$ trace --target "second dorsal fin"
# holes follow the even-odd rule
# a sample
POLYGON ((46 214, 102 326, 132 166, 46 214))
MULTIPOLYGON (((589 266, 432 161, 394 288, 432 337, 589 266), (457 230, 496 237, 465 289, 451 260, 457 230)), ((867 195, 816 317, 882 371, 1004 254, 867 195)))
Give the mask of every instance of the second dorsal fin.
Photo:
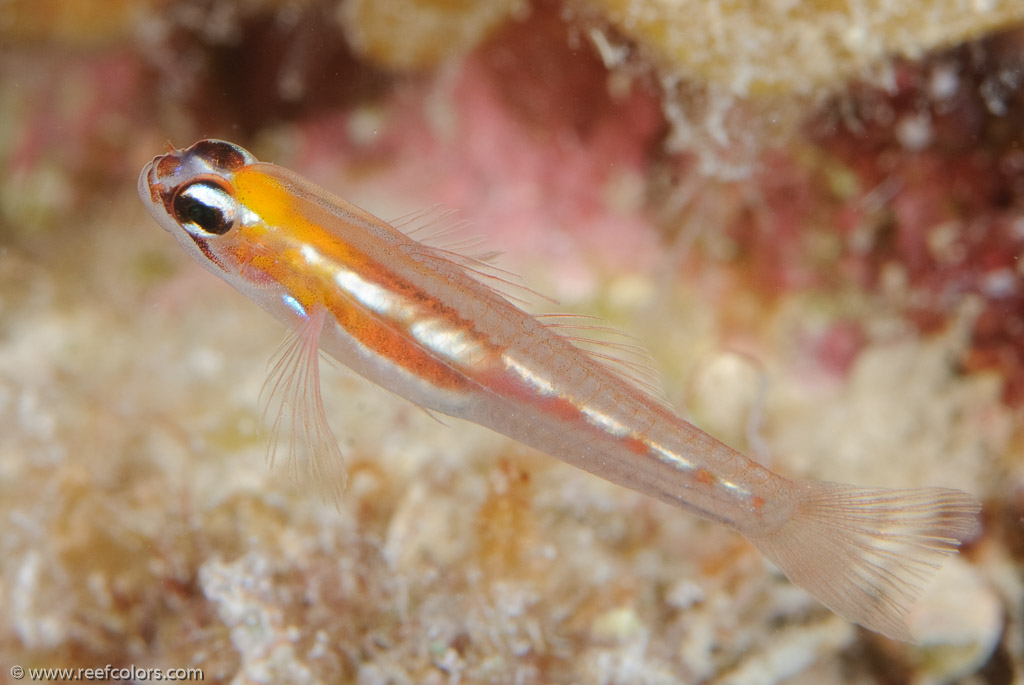
POLYGON ((640 340, 631 334, 611 325, 601 317, 579 314, 546 314, 535 317, 545 326, 569 341, 590 357, 593 362, 647 395, 663 407, 674 411, 664 390, 660 376, 655 367, 653 358, 640 340))

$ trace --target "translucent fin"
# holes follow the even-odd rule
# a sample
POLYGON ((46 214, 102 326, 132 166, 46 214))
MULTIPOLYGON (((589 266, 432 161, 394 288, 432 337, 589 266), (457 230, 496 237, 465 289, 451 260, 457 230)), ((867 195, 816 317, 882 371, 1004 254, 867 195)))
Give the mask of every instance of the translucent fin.
POLYGON ((489 262, 500 253, 493 251, 473 250, 480 245, 478 239, 452 240, 453 234, 464 229, 465 223, 452 220, 453 213, 437 206, 399 217, 395 223, 387 223, 286 169, 270 164, 258 163, 259 169, 268 176, 281 182, 289 192, 304 201, 304 210, 310 219, 341 241, 346 239, 343 231, 335 230, 333 226, 349 226, 354 221, 372 232, 401 232, 410 240, 401 245, 401 249, 412 258, 421 262, 444 277, 454 278, 467 277, 497 296, 516 303, 525 304, 540 301, 553 301, 528 288, 517 275, 497 267, 489 262))
POLYGON ((267 457, 269 464, 274 464, 282 427, 288 432, 288 471, 296 482, 309 484, 327 499, 337 501, 347 484, 347 472, 338 444, 328 424, 323 405, 319 379, 319 339, 326 315, 323 307, 315 307, 301 328, 283 342, 271 360, 269 374, 260 394, 260 402, 264 404, 263 419, 264 425, 272 407, 276 409, 267 446, 267 457))
POLYGON ((501 255, 500 251, 486 249, 486 241, 483 237, 469 232, 467 221, 457 219, 455 210, 446 209, 440 204, 399 217, 389 224, 414 240, 413 245, 405 248, 408 253, 443 273, 454 268, 468 276, 502 298, 520 304, 530 304, 540 301, 554 302, 551 299, 529 288, 519 275, 494 265, 494 261, 501 255))
POLYGON ((435 205, 402 216, 388 223, 422 245, 445 252, 449 252, 477 263, 492 265, 494 260, 501 255, 501 251, 490 249, 483 249, 487 243, 483 236, 469 232, 470 222, 457 218, 458 212, 440 205, 435 205))
POLYGON ((469 221, 457 219, 458 214, 456 210, 446 208, 442 205, 436 205, 405 215, 388 223, 420 243, 431 247, 455 252, 474 260, 489 263, 500 255, 500 251, 490 250, 477 250, 486 243, 482 236, 468 232, 469 221))
POLYGON ((553 302, 555 301, 526 286, 518 274, 502 269, 488 262, 496 253, 486 253, 476 256, 453 249, 437 247, 421 242, 414 242, 409 246, 404 248, 407 254, 442 274, 449 274, 454 269, 474 280, 502 299, 521 305, 529 305, 538 301, 553 302))
MULTIPOLYGON (((409 252, 442 273, 453 268, 469 276, 498 296, 519 304, 530 304, 538 300, 555 301, 527 287, 518 275, 495 266, 491 261, 500 253, 471 251, 482 246, 482 240, 475 236, 463 237, 467 222, 454 220, 455 213, 438 205, 399 218, 391 223, 416 241, 409 252)), ((597 317, 569 314, 551 314, 536 317, 548 328, 557 329, 560 335, 570 341, 590 357, 593 362, 643 392, 664 408, 672 410, 649 352, 637 338, 609 325, 597 317)))
POLYGON ((440 413, 434 410, 412 403, 415 406, 421 410, 430 418, 442 426, 448 428, 451 426, 442 417, 440 413))
POLYGON ((555 331, 589 356, 593 362, 652 398, 664 408, 674 411, 664 390, 660 375, 654 367, 655 361, 641 341, 631 334, 608 324, 605 320, 595 316, 572 314, 547 314, 536 317, 544 326, 555 331))
POLYGON ((832 483, 800 483, 803 493, 791 518, 770 534, 747 537, 794 582, 842 617, 896 640, 912 642, 913 638, 905 618, 947 556, 954 554, 964 540, 972 538, 979 530, 980 502, 962 491, 937 488, 905 490, 869 489, 832 483))

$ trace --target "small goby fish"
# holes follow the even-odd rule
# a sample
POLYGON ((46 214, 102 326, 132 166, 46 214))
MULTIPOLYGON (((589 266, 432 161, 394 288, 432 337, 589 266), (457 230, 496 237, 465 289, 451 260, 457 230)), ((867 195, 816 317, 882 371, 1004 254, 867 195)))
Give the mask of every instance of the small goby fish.
POLYGON ((251 153, 229 142, 207 140, 156 157, 141 173, 137 189, 151 214, 197 261, 275 316, 296 334, 273 368, 267 386, 290 409, 294 436, 313 454, 314 477, 334 479, 341 488, 344 470, 324 465, 342 460, 322 408, 317 367, 321 350, 375 383, 431 411, 472 421, 604 478, 740 532, 796 584, 846 619, 897 640, 914 641, 906 617, 942 561, 978 532, 979 501, 960 490, 933 488, 895 490, 786 479, 759 465, 676 415, 662 400, 633 381, 602 354, 582 348, 559 321, 529 315, 501 293, 475 259, 421 241, 281 167, 257 161, 251 153))

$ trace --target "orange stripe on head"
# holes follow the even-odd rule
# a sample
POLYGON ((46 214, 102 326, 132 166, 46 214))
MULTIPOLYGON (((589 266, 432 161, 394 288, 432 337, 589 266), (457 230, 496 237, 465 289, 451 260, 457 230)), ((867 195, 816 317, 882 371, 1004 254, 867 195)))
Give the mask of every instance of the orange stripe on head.
POLYGON ((439 303, 423 297, 423 293, 342 239, 333 231, 312 219, 304 208, 306 201, 296 195, 280 180, 262 170, 258 164, 236 170, 233 181, 238 202, 260 217, 262 224, 250 227, 237 246, 239 262, 254 281, 264 279, 278 282, 308 311, 316 304, 324 305, 341 328, 367 349, 437 387, 450 390, 468 387, 466 377, 415 340, 406 329, 407 322, 391 320, 348 297, 335 279, 340 269, 355 273, 364 282, 378 285, 398 300, 416 301, 423 314, 451 319, 455 315, 439 303), (322 267, 309 262, 304 249, 307 245, 322 258, 322 267))
POLYGON ((311 220, 303 210, 303 200, 295 195, 278 179, 262 171, 259 165, 249 165, 236 171, 233 176, 233 182, 238 202, 259 216, 268 227, 277 227, 286 229, 291 240, 300 244, 307 244, 314 247, 327 257, 352 268, 357 268, 365 264, 366 257, 335 237, 327 228, 311 220))

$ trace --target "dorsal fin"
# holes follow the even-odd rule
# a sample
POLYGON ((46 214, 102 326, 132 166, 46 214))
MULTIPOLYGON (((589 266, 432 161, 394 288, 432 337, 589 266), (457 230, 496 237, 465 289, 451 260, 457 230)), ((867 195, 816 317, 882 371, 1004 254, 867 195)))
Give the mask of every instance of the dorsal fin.
MULTIPOLYGON (((496 266, 493 261, 501 252, 478 250, 486 242, 479 236, 467 235, 468 222, 456 219, 457 213, 438 204, 399 217, 389 223, 415 241, 410 251, 436 268, 440 264, 457 268, 499 296, 521 305, 534 303, 538 300, 556 302, 528 287, 519 275, 496 266)), ((638 338, 609 324, 599 317, 579 314, 546 314, 535 317, 544 325, 585 353, 594 363, 649 397, 663 408, 674 411, 664 391, 659 373, 655 370, 653 357, 638 338)))
POLYGON ((536 317, 544 326, 552 330, 588 355, 593 362, 648 396, 664 408, 674 412, 662 385, 661 378, 655 367, 655 361, 646 347, 636 336, 611 325, 603 318, 581 314, 545 314, 536 317))
POLYGON ((446 208, 441 203, 409 213, 389 222, 392 226, 423 245, 445 251, 452 252, 479 262, 490 263, 503 253, 498 250, 479 250, 486 242, 482 235, 467 233, 471 222, 458 218, 457 210, 446 208))
POLYGON ((456 219, 457 212, 437 205, 404 215, 389 223, 416 242, 406 250, 435 267, 441 265, 455 267, 499 296, 520 305, 529 305, 541 301, 555 303, 552 299, 541 294, 527 286, 519 275, 495 265, 494 261, 501 255, 500 251, 486 249, 486 238, 468 232, 469 221, 456 219))

